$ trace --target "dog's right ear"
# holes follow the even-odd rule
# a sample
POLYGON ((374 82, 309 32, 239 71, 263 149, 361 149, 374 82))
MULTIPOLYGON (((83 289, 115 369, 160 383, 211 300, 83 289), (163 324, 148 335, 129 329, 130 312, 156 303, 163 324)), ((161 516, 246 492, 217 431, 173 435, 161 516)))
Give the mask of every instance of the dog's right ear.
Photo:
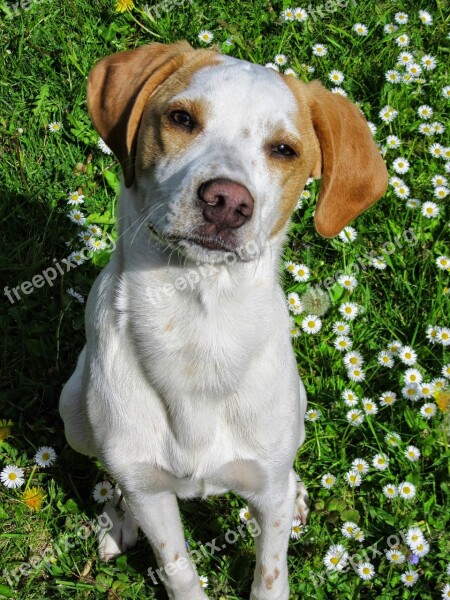
POLYGON ((166 79, 185 62, 187 55, 195 51, 186 40, 167 45, 156 43, 121 52, 102 59, 90 72, 87 85, 87 95, 88 109, 94 126, 102 138, 115 154, 122 166, 126 186, 130 187, 134 180, 134 156, 141 117, 148 99, 166 79))

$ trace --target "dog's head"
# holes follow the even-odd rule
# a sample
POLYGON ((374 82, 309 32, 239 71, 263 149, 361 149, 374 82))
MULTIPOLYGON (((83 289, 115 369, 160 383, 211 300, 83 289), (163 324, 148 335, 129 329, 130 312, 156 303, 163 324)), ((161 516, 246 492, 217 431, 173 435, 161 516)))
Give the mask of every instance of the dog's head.
POLYGON ((101 60, 91 72, 88 83, 88 107, 95 127, 122 164, 125 186, 134 188, 142 210, 147 211, 148 232, 164 242, 176 244, 186 255, 198 260, 219 260, 225 252, 236 252, 244 260, 255 253, 244 253, 250 243, 260 248, 282 235, 308 177, 323 177, 315 214, 316 229, 323 237, 331 237, 383 195, 387 185, 387 171, 364 117, 350 101, 327 91, 318 81, 306 84, 261 66, 224 56, 209 50, 194 50, 186 41, 169 45, 153 44, 113 55, 101 60))

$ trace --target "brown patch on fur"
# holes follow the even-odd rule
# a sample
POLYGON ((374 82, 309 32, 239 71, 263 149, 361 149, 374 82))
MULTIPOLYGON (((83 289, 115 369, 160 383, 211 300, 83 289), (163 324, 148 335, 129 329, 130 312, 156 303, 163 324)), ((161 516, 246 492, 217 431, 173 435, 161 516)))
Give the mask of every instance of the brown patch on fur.
POLYGON ((279 528, 280 526, 280 521, 278 520, 274 522, 273 525, 275 528, 279 528))
POLYGON ((279 556, 280 555, 276 554, 274 556, 273 554, 273 559, 277 561, 281 560, 279 558, 279 556))
POLYGON ((265 586, 268 590, 272 589, 273 583, 279 576, 280 572, 278 568, 274 568, 274 573, 273 575, 265 574, 267 573, 267 569, 263 564, 261 567, 261 572, 263 581, 265 586))
POLYGON ((174 557, 174 561, 177 561, 179 557, 179 554, 177 553, 175 553, 174 557))

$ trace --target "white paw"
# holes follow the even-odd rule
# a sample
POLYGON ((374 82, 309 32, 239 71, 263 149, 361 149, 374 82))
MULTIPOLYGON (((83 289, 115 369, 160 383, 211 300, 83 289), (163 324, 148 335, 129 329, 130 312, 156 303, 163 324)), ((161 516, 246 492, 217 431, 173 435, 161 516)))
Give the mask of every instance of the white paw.
POLYGON ((308 493, 306 488, 304 484, 297 478, 297 488, 295 506, 294 518, 299 519, 303 525, 306 524, 308 514, 309 510, 307 503, 308 493))
POLYGON ((118 556, 134 546, 138 538, 138 525, 134 518, 131 514, 125 500, 121 495, 120 489, 116 486, 113 497, 105 506, 104 510, 107 514, 113 527, 108 530, 100 529, 97 535, 98 543, 98 551, 100 559, 107 561, 112 559, 118 556), (116 508, 120 502, 120 507, 116 508))

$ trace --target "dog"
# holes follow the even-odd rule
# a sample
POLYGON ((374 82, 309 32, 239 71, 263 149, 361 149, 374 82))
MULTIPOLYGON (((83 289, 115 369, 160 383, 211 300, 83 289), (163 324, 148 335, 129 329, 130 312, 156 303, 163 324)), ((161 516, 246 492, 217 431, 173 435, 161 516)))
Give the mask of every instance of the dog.
POLYGON ((306 490, 293 469, 294 458, 305 437, 304 416, 307 400, 291 346, 287 301, 279 283, 279 262, 293 210, 309 177, 322 179, 314 219, 318 233, 329 239, 383 195, 387 185, 387 171, 364 117, 350 101, 326 90, 319 82, 304 83, 270 69, 205 49, 195 50, 185 41, 169 44, 150 44, 104 58, 93 68, 88 79, 88 108, 94 126, 120 162, 123 172, 117 247, 112 259, 96 279, 86 305, 86 345, 60 397, 60 411, 69 445, 78 452, 98 458, 119 484, 106 509, 114 526, 100 541, 100 557, 111 559, 135 544, 140 526, 152 546, 170 600, 199 600, 207 598, 186 548, 177 502, 177 498, 207 497, 232 490, 245 499, 261 533, 255 537, 256 565, 250 600, 287 600, 289 596, 287 553, 293 517, 307 520, 306 490), (114 510, 120 496, 120 512, 114 510))

